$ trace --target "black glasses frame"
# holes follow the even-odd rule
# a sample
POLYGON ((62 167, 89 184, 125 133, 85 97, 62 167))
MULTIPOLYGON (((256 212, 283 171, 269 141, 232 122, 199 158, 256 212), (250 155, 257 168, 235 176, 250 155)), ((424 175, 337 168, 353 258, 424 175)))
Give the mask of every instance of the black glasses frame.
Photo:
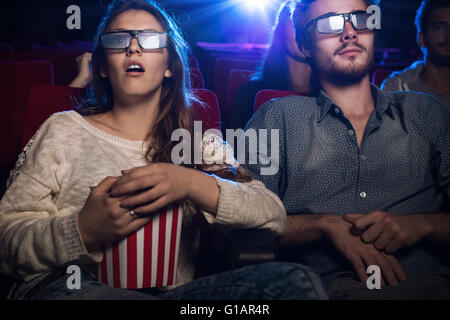
POLYGON ((156 48, 154 49, 159 49, 167 47, 167 39, 168 33, 166 32, 153 31, 145 30, 119 30, 121 31, 117 31, 109 32, 101 34, 100 39, 102 47, 106 49, 115 50, 124 50, 128 49, 131 44, 131 42, 133 38, 137 39, 139 45, 142 50, 154 50, 152 49, 147 49, 142 46, 140 40, 139 35, 143 33, 149 33, 161 35, 165 35, 166 39, 166 45, 162 47, 156 48), (105 47, 103 41, 103 37, 106 35, 114 34, 118 34, 119 33, 126 33, 130 34, 131 37, 126 47, 122 48, 115 48, 105 47))

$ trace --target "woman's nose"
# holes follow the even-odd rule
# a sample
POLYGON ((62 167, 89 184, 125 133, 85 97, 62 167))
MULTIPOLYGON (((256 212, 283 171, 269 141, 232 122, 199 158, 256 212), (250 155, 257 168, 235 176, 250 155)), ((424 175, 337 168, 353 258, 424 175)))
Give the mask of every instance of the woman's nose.
POLYGON ((141 53, 141 49, 137 39, 136 38, 132 38, 130 42, 130 44, 127 50, 127 54, 138 53, 140 54, 141 53))

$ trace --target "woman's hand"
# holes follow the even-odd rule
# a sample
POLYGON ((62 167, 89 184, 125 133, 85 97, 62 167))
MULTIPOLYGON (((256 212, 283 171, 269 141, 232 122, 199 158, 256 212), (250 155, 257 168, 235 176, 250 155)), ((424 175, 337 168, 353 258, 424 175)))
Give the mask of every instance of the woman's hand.
POLYGON ((145 166, 134 168, 130 170, 123 171, 123 176, 113 184, 111 194, 116 197, 129 196, 126 200, 121 201, 120 206, 129 210, 131 209, 137 214, 148 214, 164 207, 173 202, 187 198, 196 203, 206 210, 214 214, 217 212, 217 204, 219 193, 217 185, 214 178, 197 170, 191 169, 176 165, 167 163, 153 163, 145 166))
POLYGON ((109 192, 112 185, 120 178, 116 177, 107 177, 95 187, 92 189, 90 194, 78 216, 78 227, 84 243, 88 251, 98 250, 105 244, 120 240, 144 226, 152 217, 135 217, 131 215, 129 209, 120 207, 120 202, 128 197, 129 195, 118 197, 112 197, 109 192))

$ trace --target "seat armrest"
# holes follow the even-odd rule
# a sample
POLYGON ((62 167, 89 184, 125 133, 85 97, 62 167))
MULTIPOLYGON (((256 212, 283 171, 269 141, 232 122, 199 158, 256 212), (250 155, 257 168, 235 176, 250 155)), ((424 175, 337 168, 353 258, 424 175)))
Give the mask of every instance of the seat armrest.
POLYGON ((229 270, 238 268, 247 265, 260 263, 277 261, 279 258, 278 245, 277 240, 273 233, 267 230, 251 229, 244 229, 240 230, 232 230, 229 234, 229 239, 226 250, 227 254, 227 266, 229 270))

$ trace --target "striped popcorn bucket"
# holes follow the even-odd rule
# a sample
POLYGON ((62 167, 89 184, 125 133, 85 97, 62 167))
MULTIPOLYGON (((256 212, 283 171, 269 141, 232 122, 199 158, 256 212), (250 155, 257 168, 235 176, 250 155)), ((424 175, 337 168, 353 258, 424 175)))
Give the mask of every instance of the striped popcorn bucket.
POLYGON ((115 288, 120 288, 133 289, 166 286, 174 284, 176 280, 176 269, 177 265, 182 221, 183 207, 182 203, 173 203, 155 213, 153 219, 140 229, 126 238, 117 242, 108 245, 104 248, 102 261, 98 266, 98 279, 105 284, 115 288))

